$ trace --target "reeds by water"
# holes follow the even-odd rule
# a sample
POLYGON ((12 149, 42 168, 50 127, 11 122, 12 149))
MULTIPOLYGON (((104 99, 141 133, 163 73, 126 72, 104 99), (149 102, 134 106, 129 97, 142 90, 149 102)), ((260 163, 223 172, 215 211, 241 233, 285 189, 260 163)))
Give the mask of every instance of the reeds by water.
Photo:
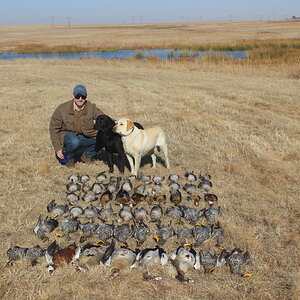
MULTIPOLYGON (((250 62, 275 63, 284 63, 299 62, 300 58, 300 39, 282 40, 273 40, 262 40, 242 41, 227 43, 214 43, 192 46, 182 45, 179 47, 174 44, 174 49, 178 50, 180 59, 193 58, 199 58, 199 52, 208 52, 207 54, 201 55, 201 59, 214 62, 218 62, 226 60, 232 60, 232 58, 225 54, 217 54, 216 51, 247 51, 246 59, 250 62)), ((22 54, 47 54, 74 53, 84 52, 109 51, 106 48, 96 47, 92 45, 82 46, 84 45, 72 45, 50 46, 42 44, 31 44, 19 45, 14 52, 22 54)), ((150 59, 144 55, 142 51, 138 51, 135 56, 135 59, 150 59)), ((175 50, 170 50, 168 54, 168 59, 170 60, 174 59, 175 50)), ((125 50, 121 47, 118 49, 113 50, 125 50)), ((144 49, 148 49, 146 45, 144 49)))

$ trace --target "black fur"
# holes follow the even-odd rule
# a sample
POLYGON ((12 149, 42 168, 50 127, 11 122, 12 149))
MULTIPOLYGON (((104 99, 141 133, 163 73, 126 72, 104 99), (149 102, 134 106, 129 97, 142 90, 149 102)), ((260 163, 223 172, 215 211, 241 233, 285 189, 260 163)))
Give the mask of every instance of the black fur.
MULTIPOLYGON (((114 169, 113 158, 113 153, 119 154, 120 164, 120 172, 124 174, 124 168, 127 158, 124 150, 122 141, 121 136, 113 131, 113 127, 115 126, 115 121, 107 115, 99 115, 96 119, 95 126, 94 124, 94 129, 98 130, 96 141, 96 151, 99 152, 103 147, 107 153, 108 164, 110 173, 113 173, 114 169)), ((141 124, 134 122, 134 125, 140 129, 143 129, 143 126, 141 124)))

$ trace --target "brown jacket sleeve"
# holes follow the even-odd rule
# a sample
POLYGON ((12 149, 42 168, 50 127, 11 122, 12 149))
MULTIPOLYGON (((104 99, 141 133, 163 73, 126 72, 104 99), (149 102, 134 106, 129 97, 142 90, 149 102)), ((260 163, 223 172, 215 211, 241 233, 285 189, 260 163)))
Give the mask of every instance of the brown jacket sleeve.
POLYGON ((49 130, 50 134, 50 138, 55 151, 56 152, 61 149, 62 149, 62 143, 60 138, 60 134, 63 122, 62 119, 60 107, 57 107, 52 116, 50 122, 49 130))

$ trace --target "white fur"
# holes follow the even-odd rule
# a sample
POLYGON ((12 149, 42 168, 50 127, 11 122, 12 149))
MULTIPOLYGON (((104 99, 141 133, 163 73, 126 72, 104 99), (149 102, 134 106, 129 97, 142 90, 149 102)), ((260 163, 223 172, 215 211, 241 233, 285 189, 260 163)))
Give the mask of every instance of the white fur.
POLYGON ((141 158, 148 153, 151 154, 153 168, 157 167, 156 166, 156 156, 154 153, 154 148, 159 147, 165 155, 166 165, 169 170, 170 166, 168 156, 168 152, 165 134, 160 127, 155 127, 149 128, 142 130, 134 126, 133 122, 130 119, 122 118, 116 122, 116 126, 114 128, 115 132, 119 133, 122 137, 123 146, 125 151, 131 168, 131 172, 133 175, 137 175, 140 166, 141 158))

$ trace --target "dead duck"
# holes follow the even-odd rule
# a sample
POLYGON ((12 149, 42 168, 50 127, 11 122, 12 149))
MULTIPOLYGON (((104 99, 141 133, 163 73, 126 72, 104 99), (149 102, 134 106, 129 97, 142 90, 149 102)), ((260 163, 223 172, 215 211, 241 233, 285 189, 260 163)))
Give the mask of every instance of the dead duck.
POLYGON ((149 237, 150 233, 150 230, 148 226, 143 222, 141 222, 138 224, 134 223, 131 227, 133 235, 133 237, 137 240, 137 244, 140 245, 142 245, 145 241, 148 235, 149 237))
POLYGON ((151 275, 157 267, 158 266, 162 266, 162 267, 166 265, 168 261, 168 256, 166 252, 161 248, 157 246, 156 248, 147 248, 137 254, 136 259, 133 265, 131 266, 134 268, 141 267, 143 270, 143 279, 146 280, 161 280, 162 278, 161 276, 151 275))
POLYGON ((218 198, 217 195, 208 193, 204 195, 204 200, 211 206, 212 206, 216 203, 218 202, 218 198))
POLYGON ((129 193, 130 192, 132 191, 133 187, 133 185, 131 181, 127 179, 128 180, 125 180, 121 187, 121 189, 129 193))
POLYGON ((204 215, 208 222, 212 223, 213 222, 220 216, 222 215, 220 206, 217 208, 215 208, 211 207, 207 209, 204 211, 204 215))
POLYGON ((128 224, 122 224, 118 226, 115 226, 114 228, 113 235, 116 239, 118 241, 123 244, 127 244, 127 240, 132 236, 132 231, 128 224))
POLYGON ((114 214, 114 212, 112 208, 112 206, 110 203, 109 207, 102 207, 99 212, 99 218, 103 221, 101 222, 106 222, 110 216, 114 214))
POLYGON ((112 193, 113 193, 119 189, 120 183, 121 178, 120 177, 116 177, 112 176, 110 179, 110 180, 108 184, 104 184, 105 188, 112 193))
POLYGON ((99 243, 108 244, 108 240, 113 236, 114 230, 114 224, 112 224, 100 223, 95 231, 95 233, 98 237, 99 241, 99 243))
POLYGON ((112 194, 116 192, 118 188, 117 184, 113 183, 106 183, 108 184, 104 184, 105 189, 111 193, 112 193, 112 194))
POLYGON ((150 212, 150 216, 151 222, 156 222, 160 220, 163 214, 163 210, 161 206, 160 205, 156 205, 152 207, 150 212))
POLYGON ((150 205, 152 205, 155 201, 155 196, 151 195, 145 195, 145 202, 149 204, 150 205))
POLYGON ((187 227, 186 227, 182 227, 178 229, 176 233, 179 245, 189 244, 191 241, 192 236, 193 238, 192 229, 187 227))
POLYGON ((100 210, 96 207, 92 205, 90 205, 84 209, 84 213, 83 213, 86 218, 90 219, 94 219, 98 217, 100 213, 100 210))
POLYGON ((196 186, 196 185, 190 183, 186 183, 183 187, 184 190, 187 194, 192 195, 195 191, 197 187, 196 186))
POLYGON ((137 223, 142 223, 146 218, 148 214, 146 210, 142 207, 138 207, 133 210, 133 214, 134 218, 137 223))
POLYGON ((84 210, 79 206, 74 206, 76 207, 72 207, 69 212, 70 212, 71 216, 75 218, 78 217, 83 214, 84 210))
POLYGON ((183 218, 191 224, 193 225, 199 221, 200 215, 199 210, 198 210, 195 208, 188 207, 184 206, 180 206, 180 208, 183 213, 183 218))
POLYGON ((209 188, 210 190, 213 185, 211 181, 204 180, 206 181, 202 181, 198 184, 198 188, 202 189, 206 192, 208 192, 209 188))
POLYGON ((170 191, 176 191, 180 189, 180 184, 176 182, 172 181, 168 184, 168 186, 170 191))
POLYGON ((80 200, 80 198, 77 194, 73 193, 67 193, 67 194, 66 198, 68 202, 72 205, 73 205, 80 200))
POLYGON ((78 183, 68 183, 66 186, 67 192, 72 193, 76 192, 81 190, 81 185, 78 183))
POLYGON ((157 203, 162 204, 167 202, 167 198, 165 194, 159 194, 154 197, 156 198, 154 198, 157 203))
POLYGON ((215 246, 215 247, 222 248, 223 248, 224 238, 224 230, 221 225, 220 222, 217 222, 217 223, 211 226, 211 234, 213 238, 216 238, 217 242, 215 246))
POLYGON ((150 175, 139 174, 137 178, 139 180, 145 183, 150 183, 152 180, 150 175))
POLYGON ((175 182, 175 183, 179 182, 180 176, 177 174, 170 174, 168 178, 170 182, 175 182))
POLYGON ((181 209, 178 207, 171 207, 166 210, 165 214, 171 218, 176 220, 178 221, 183 217, 183 213, 181 209))
POLYGON ((101 194, 101 193, 103 189, 102 185, 98 183, 95 182, 91 187, 91 191, 95 194, 97 195, 101 194))
POLYGON ((211 175, 207 174, 202 175, 201 172, 199 176, 199 177, 201 181, 211 181, 211 175))
POLYGON ((119 213, 118 213, 121 218, 124 222, 128 222, 133 219, 133 215, 131 211, 132 210, 129 210, 123 207, 123 208, 120 209, 119 213))
POLYGON ((226 257, 228 256, 228 252, 225 250, 221 250, 223 251, 219 254, 212 254, 214 253, 200 251, 200 262, 204 269, 204 273, 207 274, 208 274, 214 271, 216 267, 220 267, 224 265, 226 262, 226 257))
POLYGON ((129 175, 127 178, 127 180, 129 180, 133 183, 136 179, 137 181, 137 176, 132 174, 133 175, 129 175))
POLYGON ((46 234, 47 233, 51 233, 58 225, 58 221, 55 219, 53 219, 48 217, 47 216, 45 220, 42 220, 42 219, 41 215, 40 215, 37 223, 33 231, 41 240, 47 239, 46 234))
POLYGON ((164 186, 160 183, 156 183, 152 186, 151 191, 151 192, 154 196, 155 195, 161 192, 163 187, 164 186))
POLYGON ((42 248, 38 245, 35 246, 30 248, 29 248, 27 252, 26 251, 26 256, 30 261, 32 266, 35 266, 38 262, 38 258, 43 257, 45 253, 45 249, 42 248))
POLYGON ((111 202, 113 198, 113 194, 110 191, 106 190, 100 197, 100 203, 105 204, 110 202, 110 200, 111 202))
POLYGON ((166 178, 164 176, 160 176, 156 175, 157 176, 153 176, 152 179, 153 183, 156 184, 161 184, 161 182, 166 178))
MULTIPOLYGON (((111 269, 111 273, 110 278, 114 278, 118 276, 122 270, 129 268, 134 264, 136 257, 136 252, 124 247, 121 248, 113 251, 111 255, 107 255, 108 257, 106 261, 104 263, 105 265, 110 267, 111 269)), ((111 247, 110 252, 115 248, 111 247)))
POLYGON ((137 205, 137 204, 145 201, 145 196, 142 194, 134 192, 131 196, 132 201, 133 199, 133 204, 130 205, 133 206, 137 205))
POLYGON ((180 191, 178 190, 171 190, 170 201, 176 205, 179 205, 181 203, 182 199, 182 195, 180 191))
POLYGON ((115 200, 116 203, 122 206, 126 204, 130 201, 130 196, 128 192, 124 190, 121 189, 116 195, 115 200))
POLYGON ((80 239, 80 241, 81 243, 85 241, 88 238, 92 237, 95 233, 97 228, 98 228, 98 224, 93 224, 95 223, 86 222, 88 223, 81 223, 79 224, 79 228, 80 228, 83 234, 83 235, 80 239))
POLYGON ((177 274, 176 279, 177 279, 182 282, 189 283, 194 282, 194 280, 187 278, 186 275, 189 271, 193 269, 197 270, 200 269, 200 258, 198 254, 196 252, 191 245, 186 245, 188 246, 179 246, 176 250, 172 252, 170 257, 172 263, 175 267, 177 271, 177 274))
POLYGON ((109 180, 110 183, 113 184, 114 184, 119 188, 120 183, 122 178, 120 176, 116 177, 117 176, 111 176, 109 180))
POLYGON ((79 182, 80 181, 80 177, 79 173, 75 173, 77 174, 73 174, 68 177, 68 182, 71 183, 75 183, 75 184, 79 182))
POLYGON ((26 248, 17 246, 13 246, 8 249, 6 253, 8 258, 8 261, 6 265, 9 266, 14 262, 19 260, 25 257, 27 252, 29 248, 26 248))
POLYGON ((72 233, 76 232, 79 228, 79 226, 80 222, 76 219, 78 218, 69 218, 64 220, 63 220, 60 226, 60 228, 63 233, 67 239, 70 239, 69 234, 72 233))
POLYGON ((90 176, 86 174, 84 174, 80 176, 80 182, 84 184, 85 183, 86 183, 90 180, 90 176))
POLYGON ((201 199, 202 198, 198 195, 189 195, 187 198, 188 201, 193 202, 193 203, 195 206, 199 206, 201 199))
POLYGON ((85 182, 87 183, 82 184, 82 191, 85 193, 87 193, 91 191, 91 186, 89 182, 85 182))
POLYGON ((58 245, 56 241, 54 241, 47 249, 45 254, 46 260, 48 264, 47 268, 50 273, 51 273, 56 269, 59 267, 62 267, 73 262, 78 258, 79 258, 80 252, 80 247, 77 247, 74 243, 68 247, 62 248, 58 245))
POLYGON ((201 226, 196 225, 192 230, 194 238, 196 242, 194 245, 195 247, 199 247, 204 242, 209 239, 212 235, 212 226, 208 227, 210 226, 200 225, 201 226))
POLYGON ((88 270, 95 266, 99 265, 100 264, 105 252, 105 248, 102 248, 104 247, 98 245, 94 245, 90 243, 88 243, 81 247, 80 257, 77 260, 78 270, 82 271, 87 269, 88 270))
POLYGON ((156 224, 157 226, 157 230, 156 228, 154 237, 156 241, 159 246, 163 246, 167 241, 170 238, 175 235, 175 231, 172 225, 172 221, 171 220, 169 225, 161 225, 161 221, 160 221, 156 224))
POLYGON ((98 173, 98 175, 96 177, 96 182, 100 184, 103 184, 107 179, 107 177, 105 173, 107 171, 105 171, 98 173))
POLYGON ((82 196, 82 200, 84 200, 87 204, 95 201, 99 199, 98 198, 94 193, 87 193, 82 196))
POLYGON ((138 185, 138 186, 134 188, 134 193, 140 194, 144 194, 146 190, 146 184, 142 184, 138 185))
POLYGON ((47 211, 55 216, 60 216, 67 212, 68 212, 68 205, 57 205, 55 200, 52 200, 47 206, 47 211))
POLYGON ((250 254, 247 250, 244 254, 243 252, 240 248, 236 248, 231 251, 231 252, 226 258, 227 264, 229 265, 231 273, 238 276, 247 277, 248 273, 245 274, 241 272, 242 267, 250 263, 251 262, 250 255, 250 254))
POLYGON ((194 173, 194 171, 190 172, 186 172, 184 175, 189 182, 196 182, 197 178, 197 177, 194 173))

